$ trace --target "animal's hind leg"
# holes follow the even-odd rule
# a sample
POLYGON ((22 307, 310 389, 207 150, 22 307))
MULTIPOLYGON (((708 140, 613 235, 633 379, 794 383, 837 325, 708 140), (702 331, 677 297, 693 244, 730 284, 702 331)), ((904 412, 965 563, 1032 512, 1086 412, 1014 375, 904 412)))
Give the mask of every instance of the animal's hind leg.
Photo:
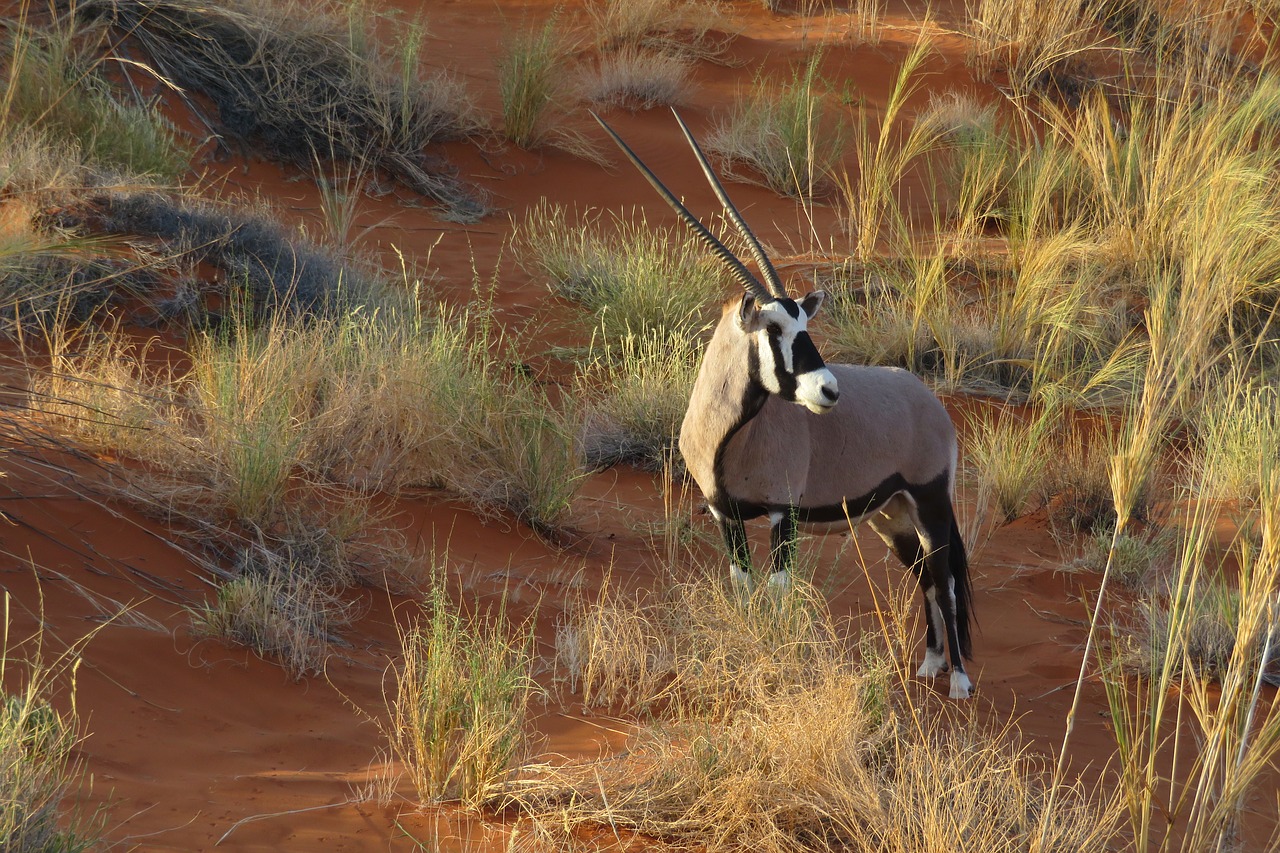
POLYGON ((927 568, 925 551, 915 523, 913 508, 909 500, 896 495, 867 522, 893 551, 902 563, 916 575, 923 599, 923 613, 926 626, 926 651, 916 676, 932 678, 948 669, 943 639, 946 635, 944 616, 937 599, 937 589, 932 573, 927 568))
POLYGON ((743 520, 727 515, 711 507, 710 510, 719 527, 730 557, 730 581, 734 589, 740 592, 750 593, 753 587, 750 549, 743 520))
POLYGON ((945 638, 950 659, 950 697, 954 699, 970 698, 972 684, 964 668, 963 651, 958 622, 956 579, 951 569, 951 532, 954 522, 953 512, 948 498, 942 506, 935 504, 916 507, 917 516, 921 521, 919 528, 921 545, 925 553, 925 563, 933 582, 931 603, 939 623, 939 633, 945 638))

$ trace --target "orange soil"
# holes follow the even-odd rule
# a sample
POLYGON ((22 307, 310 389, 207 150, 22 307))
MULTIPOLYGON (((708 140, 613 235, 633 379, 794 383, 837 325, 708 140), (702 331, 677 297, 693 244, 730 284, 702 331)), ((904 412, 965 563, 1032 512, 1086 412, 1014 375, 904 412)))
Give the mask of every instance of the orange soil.
MULTIPOLYGON (((89 733, 80 750, 93 785, 80 796, 89 809, 106 808, 108 838, 127 849, 174 850, 231 850, 407 850, 406 831, 445 850, 465 848, 484 834, 476 822, 451 813, 417 809, 407 782, 391 807, 350 802, 355 791, 383 769, 384 740, 374 719, 383 717, 387 665, 397 653, 396 624, 413 611, 406 598, 378 591, 352 592, 364 609, 322 677, 299 682, 243 649, 191 637, 187 611, 212 595, 207 573, 153 520, 96 496, 103 472, 93 461, 37 448, 31 436, 14 434, 4 442, 0 579, 14 601, 12 643, 42 626, 50 653, 98 628, 103 615, 127 603, 151 625, 124 618, 103 626, 88 644, 77 680, 76 701, 89 733)), ((635 522, 662 517, 660 485, 648 475, 617 469, 592 478, 573 511, 580 539, 565 548, 552 547, 517 525, 484 519, 446 498, 422 497, 397 501, 396 520, 426 562, 433 546, 447 545, 450 572, 478 599, 496 600, 506 590, 518 617, 538 603, 540 650, 549 655, 553 627, 575 575, 593 588, 608 569, 638 588, 655 586, 658 576, 635 522)), ((1054 572, 1063 559, 1041 523, 1029 518, 999 530, 972 565, 980 630, 976 640, 976 705, 994 720, 1014 719, 1036 748, 1050 754, 1061 742, 1097 578, 1054 572)), ((458 143, 447 151, 465 175, 491 191, 500 210, 475 227, 460 227, 389 199, 365 199, 359 226, 370 226, 367 248, 427 263, 439 272, 441 298, 465 300, 472 285, 472 261, 487 278, 515 219, 543 197, 579 209, 645 207, 650 222, 673 220, 642 179, 626 166, 610 171, 557 151, 478 150, 458 143)), ((572 20, 578 11, 561 0, 462 2, 458 0, 395 0, 397 5, 427 17, 429 64, 457 71, 489 115, 498 113, 494 57, 510 28, 540 23, 557 6, 572 20)), ((684 114, 696 134, 759 72, 785 74, 796 57, 844 19, 766 13, 756 1, 730 6, 737 30, 725 66, 700 63, 684 114)), ((715 204, 666 110, 612 113, 609 120, 696 212, 713 213, 715 204)), ((239 192, 270 200, 290 220, 317 226, 320 206, 315 186, 290 169, 256 161, 216 162, 197 162, 192 178, 224 195, 239 192)), ((894 2, 885 43, 872 47, 831 40, 822 61, 827 79, 847 82, 873 106, 881 105, 914 32, 911 15, 894 2)), ((747 218, 783 260, 809 245, 795 204, 759 187, 736 183, 731 190, 747 218)), ((588 756, 620 743, 619 724, 551 704, 538 713, 547 752, 588 756)), ((836 537, 807 541, 805 549, 820 548, 834 613, 873 620, 871 591, 836 537)), ((534 318, 555 337, 555 316, 570 309, 516 267, 508 252, 500 263, 500 305, 513 321, 534 318)), ((1071 745, 1071 764, 1093 780, 1114 751, 1101 688, 1089 682, 1071 745)), ((964 63, 962 39, 943 35, 946 59, 931 61, 927 91, 978 90, 964 63)), ((816 227, 825 240, 839 233, 833 208, 816 208, 816 227)), ((904 573, 888 562, 874 579, 879 596, 904 573)), ((859 532, 857 546, 876 559, 885 549, 874 536, 859 532)), ((1266 809, 1274 796, 1260 792, 1254 805, 1266 809)), ((576 119, 606 149, 603 136, 576 119)))

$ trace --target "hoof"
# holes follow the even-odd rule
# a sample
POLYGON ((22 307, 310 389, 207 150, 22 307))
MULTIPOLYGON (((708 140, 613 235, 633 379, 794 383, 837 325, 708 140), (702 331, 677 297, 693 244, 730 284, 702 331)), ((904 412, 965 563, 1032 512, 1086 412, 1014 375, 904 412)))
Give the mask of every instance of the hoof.
POLYGON ((972 694, 972 684, 966 673, 959 671, 955 671, 951 673, 950 688, 950 698, 956 700, 969 699, 972 694))

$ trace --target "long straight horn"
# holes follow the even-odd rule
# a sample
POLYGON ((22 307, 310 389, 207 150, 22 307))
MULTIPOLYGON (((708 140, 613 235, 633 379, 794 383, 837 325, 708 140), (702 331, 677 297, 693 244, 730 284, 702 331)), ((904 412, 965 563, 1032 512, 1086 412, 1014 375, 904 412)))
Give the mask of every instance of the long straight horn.
POLYGON ((693 150, 706 177, 729 217, 745 240, 773 295, 781 300, 789 297, 776 270, 767 256, 763 248, 726 192, 701 148, 678 112, 673 108, 671 109, 686 139, 693 150))
POLYGON ((773 302, 777 297, 762 285, 744 264, 687 209, 639 158, 620 137, 598 114, 590 112, 632 163, 680 217, 713 253, 717 255, 750 293, 761 303, 773 302))

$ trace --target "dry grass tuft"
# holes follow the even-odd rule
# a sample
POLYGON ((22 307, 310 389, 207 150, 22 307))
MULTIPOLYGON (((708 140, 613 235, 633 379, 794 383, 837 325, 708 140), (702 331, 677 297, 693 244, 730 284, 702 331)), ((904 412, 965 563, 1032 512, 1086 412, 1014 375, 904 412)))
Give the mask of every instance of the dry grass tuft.
POLYGON ((646 110, 661 105, 675 106, 682 103, 687 94, 693 62, 683 56, 632 46, 601 55, 597 68, 585 74, 583 82, 583 97, 602 107, 623 107, 633 110, 646 110))
POLYGON ((528 768, 524 782, 509 795, 545 834, 570 833, 589 825, 638 832, 675 847, 696 846, 703 849, 909 851, 938 846, 971 851, 1021 851, 1036 838, 1043 851, 1105 850, 1111 838, 1111 818, 1078 789, 1058 790, 1056 810, 1047 815, 1041 765, 1018 746, 1012 731, 990 732, 957 714, 945 714, 898 691, 898 667, 869 637, 854 656, 813 589, 802 582, 785 595, 762 591, 744 602, 706 581, 678 586, 668 595, 633 601, 609 590, 571 610, 558 632, 558 667, 589 704, 632 707, 655 718, 641 726, 625 757, 528 768))
POLYGON ((470 223, 484 215, 487 205, 480 191, 459 181, 452 166, 425 151, 430 145, 474 134, 480 128, 457 81, 442 73, 424 81, 418 69, 421 27, 411 25, 393 51, 373 40, 373 24, 299 4, 236 0, 215 6, 184 0, 139 3, 132 0, 90 0, 76 4, 76 13, 88 20, 102 20, 141 45, 158 71, 178 85, 207 97, 218 111, 219 125, 232 139, 276 159, 309 170, 317 157, 350 160, 388 171, 410 189, 436 201, 445 217, 470 223))
POLYGON ((593 0, 586 6, 597 47, 603 52, 631 49, 642 49, 675 56, 714 61, 721 59, 731 37, 723 34, 727 20, 719 3, 709 0, 593 0))
POLYGON ((76 853, 98 847, 102 828, 93 820, 84 820, 72 803, 84 769, 78 749, 84 735, 75 708, 76 674, 83 648, 90 637, 81 638, 51 661, 44 659, 44 631, 22 642, 10 637, 12 599, 6 590, 3 599, 3 622, 0 626, 0 823, 0 849, 14 853, 76 853), (72 699, 70 711, 60 711, 50 702, 56 691, 68 686, 72 699))
POLYGON ((322 673, 333 640, 354 619, 354 605, 341 597, 343 579, 332 577, 335 558, 328 559, 290 542, 268 546, 252 545, 243 550, 235 570, 236 576, 219 584, 214 601, 192 611, 192 620, 196 635, 226 639, 250 647, 260 655, 278 660, 297 679, 322 673))
POLYGON ((699 341, 682 331, 651 330, 647 333, 626 333, 620 342, 605 340, 593 359, 579 372, 575 389, 583 403, 582 454, 588 467, 600 469, 624 463, 659 472, 674 457, 678 434, 699 365, 699 341))
POLYGON ((693 336, 706 324, 712 306, 728 288, 729 277, 724 268, 685 227, 649 227, 642 213, 613 213, 607 219, 598 212, 590 212, 574 224, 565 208, 544 203, 532 209, 516 227, 514 239, 518 261, 529 271, 545 278, 552 291, 581 305, 594 315, 586 325, 602 329, 606 344, 617 344, 632 334, 646 335, 655 330, 693 336))
POLYGON ((722 157, 732 176, 741 178, 741 165, 758 173, 763 184, 781 194, 810 199, 832 187, 833 172, 842 154, 847 131, 841 114, 829 107, 818 76, 821 54, 816 51, 804 65, 795 69, 790 80, 780 83, 758 77, 747 95, 735 102, 728 116, 721 120, 706 140, 706 148, 722 157))
POLYGON ((423 615, 401 634, 402 662, 394 669, 395 693, 388 701, 391 712, 388 734, 393 748, 407 770, 425 803, 455 798, 472 809, 493 801, 505 788, 510 771, 526 757, 529 747, 526 727, 529 705, 537 689, 530 675, 535 653, 532 622, 513 628, 506 624, 506 613, 464 616, 450 599, 439 576, 425 602, 423 615))

